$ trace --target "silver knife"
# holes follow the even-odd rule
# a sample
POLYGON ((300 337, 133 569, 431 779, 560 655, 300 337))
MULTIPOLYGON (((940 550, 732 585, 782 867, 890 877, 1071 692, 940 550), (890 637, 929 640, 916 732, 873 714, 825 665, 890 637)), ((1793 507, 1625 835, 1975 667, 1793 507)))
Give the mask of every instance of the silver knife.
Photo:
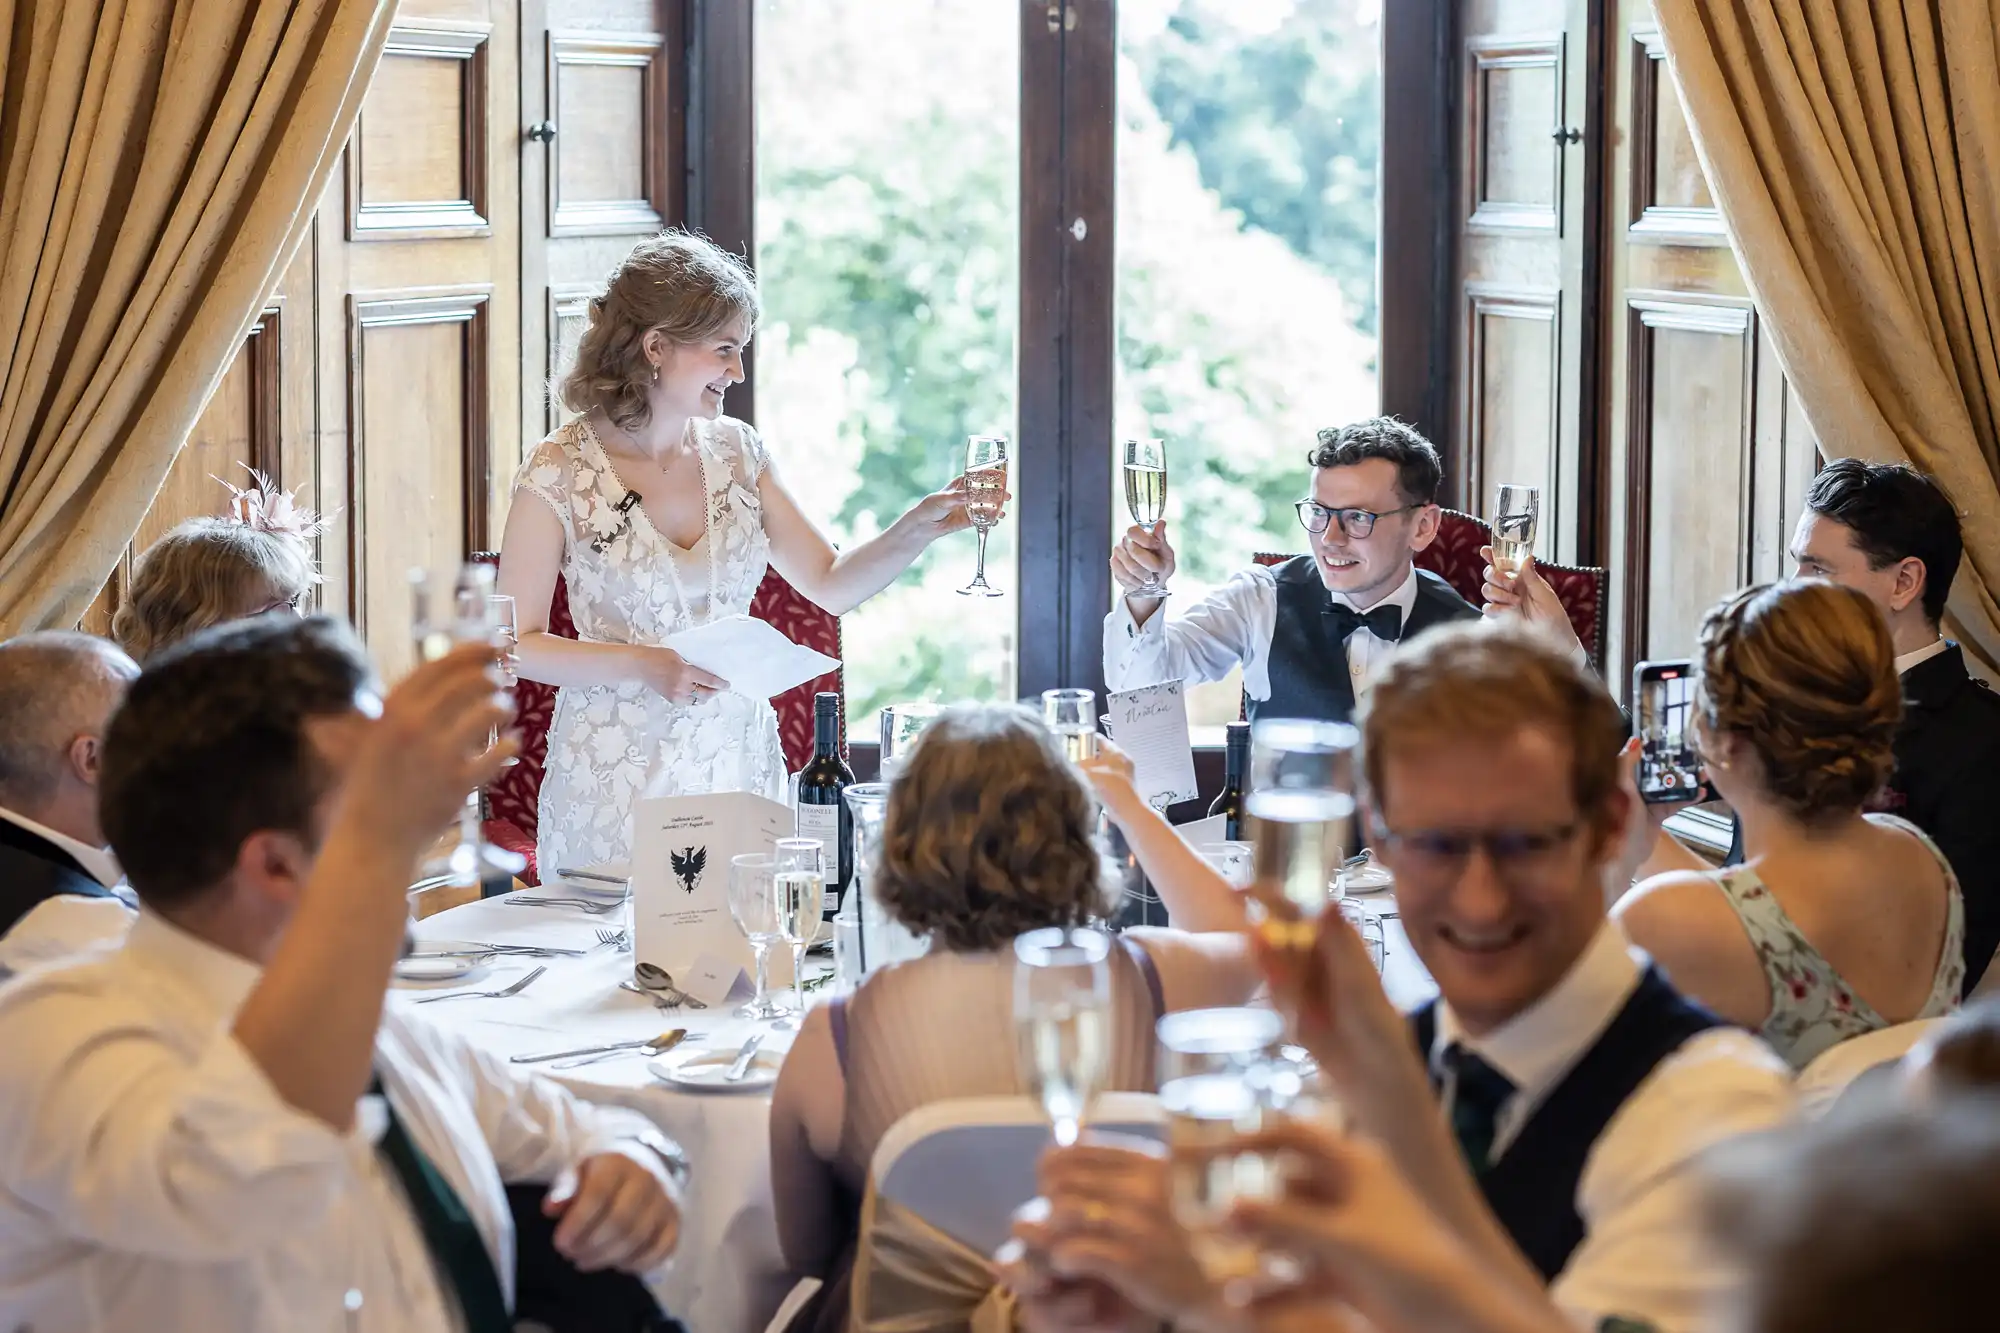
POLYGON ((735 1060, 724 1074, 724 1082, 739 1082, 746 1076, 752 1061, 764 1037, 764 1033, 760 1031, 751 1035, 743 1044, 735 1060))
POLYGON ((544 1062, 571 1057, 600 1054, 642 1047, 655 1040, 652 1036, 635 1040, 618 1042, 532 1055, 517 1055, 510 1058, 510 1062, 523 1064, 544 1062))
POLYGON ((558 868, 556 872, 559 879, 568 879, 588 881, 622 886, 630 884, 630 878, 608 875, 587 870, 558 868))

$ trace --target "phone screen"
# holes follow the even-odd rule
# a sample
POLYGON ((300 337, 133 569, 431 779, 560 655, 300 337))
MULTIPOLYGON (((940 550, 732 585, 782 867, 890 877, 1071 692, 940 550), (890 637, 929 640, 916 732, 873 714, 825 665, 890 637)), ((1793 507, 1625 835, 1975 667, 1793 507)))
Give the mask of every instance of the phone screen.
POLYGON ((1635 670, 1635 696, 1638 732, 1641 743, 1638 783, 1641 796, 1650 803, 1694 800, 1704 784, 1690 726, 1694 695, 1692 664, 1687 661, 1642 662, 1635 670))

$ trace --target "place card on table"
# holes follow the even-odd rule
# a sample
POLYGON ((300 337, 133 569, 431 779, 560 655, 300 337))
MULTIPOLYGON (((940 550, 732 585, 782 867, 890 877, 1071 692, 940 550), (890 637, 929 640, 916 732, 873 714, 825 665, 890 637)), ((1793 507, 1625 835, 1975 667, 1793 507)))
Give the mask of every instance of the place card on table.
POLYGON ((791 836, 795 817, 784 805, 752 793, 735 792, 693 796, 651 797, 634 802, 633 881, 634 960, 661 966, 684 984, 686 973, 706 954, 745 969, 752 963, 751 947, 731 917, 727 897, 732 856, 772 852, 778 839, 791 836))
POLYGON ((1195 798, 1198 793, 1183 686, 1179 680, 1109 694, 1106 699, 1111 739, 1132 759, 1135 767, 1135 784, 1142 798, 1157 808, 1195 798))

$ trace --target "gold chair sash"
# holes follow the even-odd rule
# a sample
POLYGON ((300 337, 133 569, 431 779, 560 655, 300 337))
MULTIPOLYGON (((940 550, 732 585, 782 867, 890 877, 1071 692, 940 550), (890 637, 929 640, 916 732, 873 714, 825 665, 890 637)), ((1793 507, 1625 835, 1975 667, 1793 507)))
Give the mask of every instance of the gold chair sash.
POLYGON ((998 1283, 993 1262, 896 1201, 878 1197, 871 1183, 863 1208, 860 1242, 855 1262, 849 1330, 853 1333, 1014 1333, 1015 1303, 1012 1293, 998 1283))

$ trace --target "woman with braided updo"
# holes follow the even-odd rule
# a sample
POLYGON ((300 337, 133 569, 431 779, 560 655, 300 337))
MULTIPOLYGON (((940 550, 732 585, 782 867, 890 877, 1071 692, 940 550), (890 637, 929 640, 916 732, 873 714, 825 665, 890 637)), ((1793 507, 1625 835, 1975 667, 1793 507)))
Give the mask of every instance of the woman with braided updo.
POLYGON ((516 598, 521 675, 562 687, 550 735, 539 813, 538 860, 545 878, 561 867, 626 863, 629 859, 631 803, 641 795, 749 791, 778 797, 786 778, 774 713, 767 699, 748 697, 664 645, 670 635, 721 617, 746 614, 769 564, 813 603, 841 615, 888 585, 936 538, 969 527, 960 483, 923 499, 869 540, 838 552, 795 502, 754 429, 721 413, 725 391, 744 379, 743 357, 760 313, 754 279, 742 261, 697 234, 671 231, 637 244, 590 305, 589 323, 558 393, 575 417, 534 448, 518 475, 503 542, 498 590, 516 598), (557 577, 565 580, 577 640, 547 632, 557 577))
POLYGON ((1728 1019, 1757 1030, 1797 1068, 1839 1041, 1894 1024, 1941 1015, 1956 1007, 1963 975, 1961 896, 1952 868, 1922 831, 1892 814, 1863 813, 1887 782, 1902 704, 1890 636, 1879 612, 1862 594, 1816 578, 1742 591, 1708 613, 1701 630, 1693 729, 1708 778, 1741 819, 1745 853, 1742 865, 1706 873, 1674 872, 1637 885, 1614 913, 1631 939, 1667 970, 1678 988, 1728 1019))

